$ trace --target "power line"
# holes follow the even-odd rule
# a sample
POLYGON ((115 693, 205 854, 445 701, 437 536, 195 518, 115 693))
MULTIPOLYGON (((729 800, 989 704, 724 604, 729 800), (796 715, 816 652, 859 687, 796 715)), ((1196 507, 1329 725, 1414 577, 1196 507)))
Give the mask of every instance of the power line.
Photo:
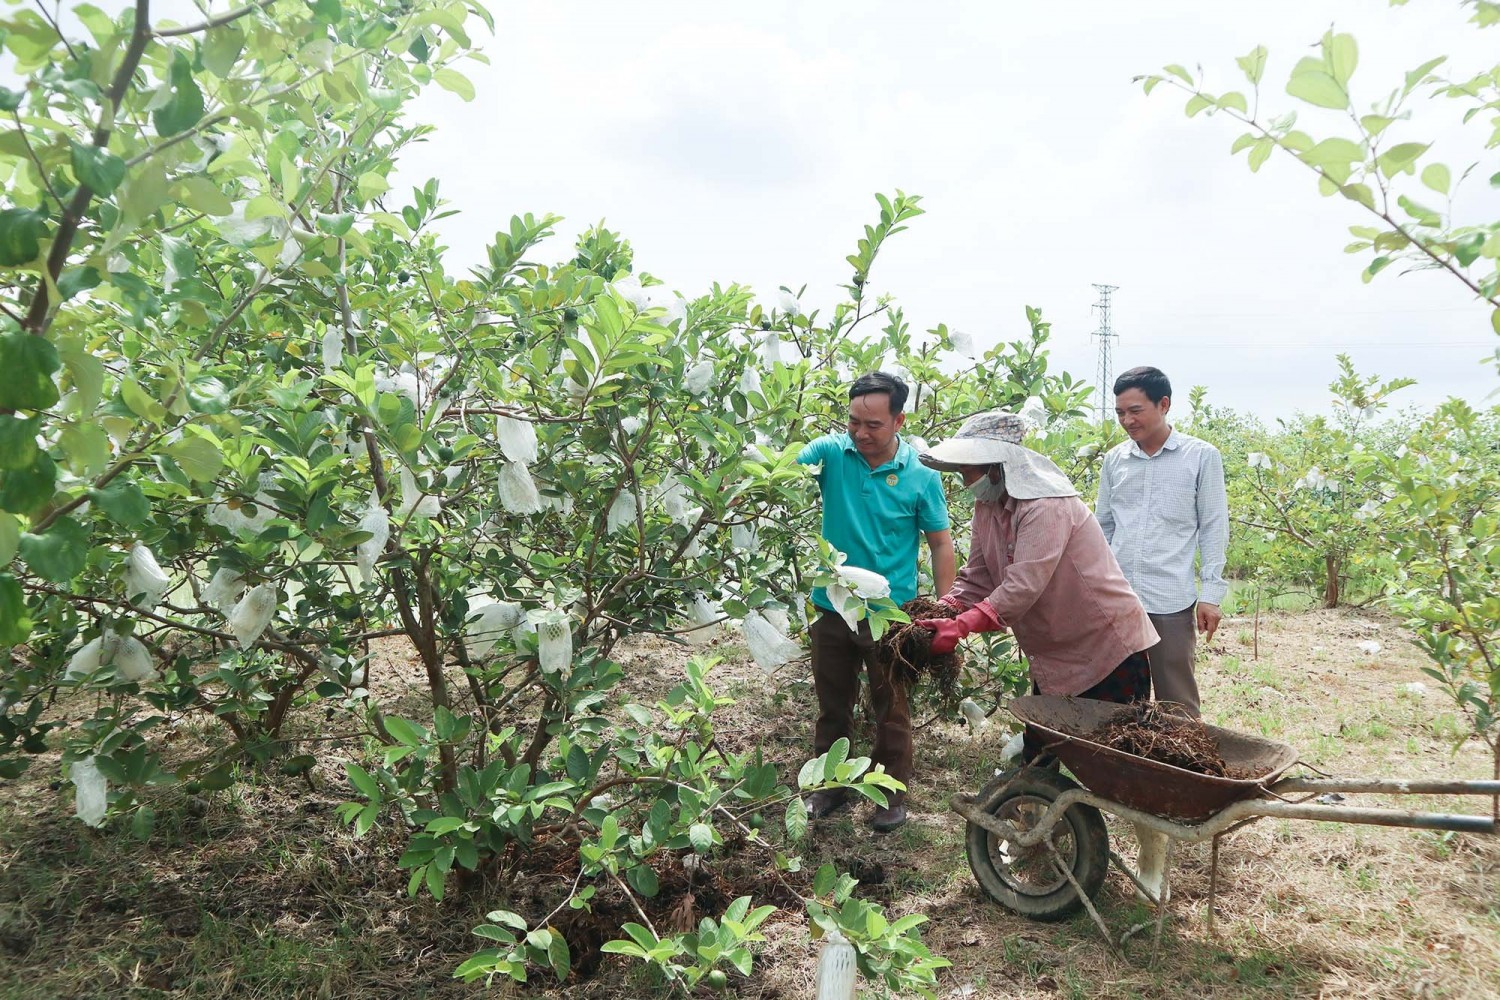
POLYGON ((1096 283, 1092 285, 1099 294, 1099 301, 1092 306, 1099 311, 1100 327, 1091 335, 1099 339, 1098 370, 1097 376, 1098 392, 1098 418, 1101 424, 1109 421, 1112 415, 1109 410, 1106 392, 1112 381, 1111 342, 1118 337, 1112 330, 1111 301, 1112 292, 1119 287, 1096 283))

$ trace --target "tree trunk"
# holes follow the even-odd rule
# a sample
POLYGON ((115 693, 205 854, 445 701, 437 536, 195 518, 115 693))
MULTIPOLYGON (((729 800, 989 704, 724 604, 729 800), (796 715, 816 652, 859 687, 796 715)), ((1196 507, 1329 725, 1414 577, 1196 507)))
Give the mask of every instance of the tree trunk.
POLYGON ((1335 553, 1326 553, 1325 558, 1325 581, 1324 604, 1326 608, 1335 608, 1339 605, 1340 597, 1340 579, 1341 561, 1335 553))

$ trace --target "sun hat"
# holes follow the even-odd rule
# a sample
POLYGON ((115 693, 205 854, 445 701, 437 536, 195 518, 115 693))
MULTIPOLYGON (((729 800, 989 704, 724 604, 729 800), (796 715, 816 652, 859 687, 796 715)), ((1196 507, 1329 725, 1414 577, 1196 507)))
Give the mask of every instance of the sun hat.
POLYGON ((998 463, 1004 467, 1006 492, 1018 499, 1077 496, 1078 492, 1065 475, 1049 458, 1021 445, 1029 423, 1018 414, 995 410, 970 416, 952 438, 931 447, 918 456, 922 464, 939 471, 956 471, 965 466, 987 466, 998 463))

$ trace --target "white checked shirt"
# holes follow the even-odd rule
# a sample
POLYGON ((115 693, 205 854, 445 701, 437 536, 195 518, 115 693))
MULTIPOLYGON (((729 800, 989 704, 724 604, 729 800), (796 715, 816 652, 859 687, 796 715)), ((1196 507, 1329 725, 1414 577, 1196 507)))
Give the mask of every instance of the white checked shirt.
POLYGON ((1220 605, 1228 588, 1222 577, 1228 538, 1228 513, 1221 455, 1214 445, 1172 429, 1162 448, 1153 456, 1146 455, 1134 441, 1126 440, 1106 454, 1102 465, 1096 510, 1097 518, 1126 577, 1150 614, 1178 613, 1199 602, 1220 605))

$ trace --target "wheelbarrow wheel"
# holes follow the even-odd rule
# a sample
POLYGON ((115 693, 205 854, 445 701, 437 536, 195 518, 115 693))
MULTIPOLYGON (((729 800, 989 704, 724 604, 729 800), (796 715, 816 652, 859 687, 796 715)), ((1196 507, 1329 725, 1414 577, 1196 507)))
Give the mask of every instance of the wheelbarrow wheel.
MULTIPOLYGON (((967 826, 966 851, 970 867, 984 892, 1001 905, 1028 918, 1043 921, 1057 921, 1080 909, 1083 903, 1069 880, 1058 868, 1045 843, 1024 849, 972 822, 967 826)), ((1035 827, 1048 808, 1062 793, 1080 786, 1049 768, 1030 768, 1011 784, 1016 771, 1006 771, 987 784, 974 798, 976 807, 1024 832, 1035 827)), ((1075 803, 1052 828, 1050 839, 1058 855, 1090 898, 1096 895, 1103 883, 1109 865, 1107 829, 1097 808, 1075 803)))

